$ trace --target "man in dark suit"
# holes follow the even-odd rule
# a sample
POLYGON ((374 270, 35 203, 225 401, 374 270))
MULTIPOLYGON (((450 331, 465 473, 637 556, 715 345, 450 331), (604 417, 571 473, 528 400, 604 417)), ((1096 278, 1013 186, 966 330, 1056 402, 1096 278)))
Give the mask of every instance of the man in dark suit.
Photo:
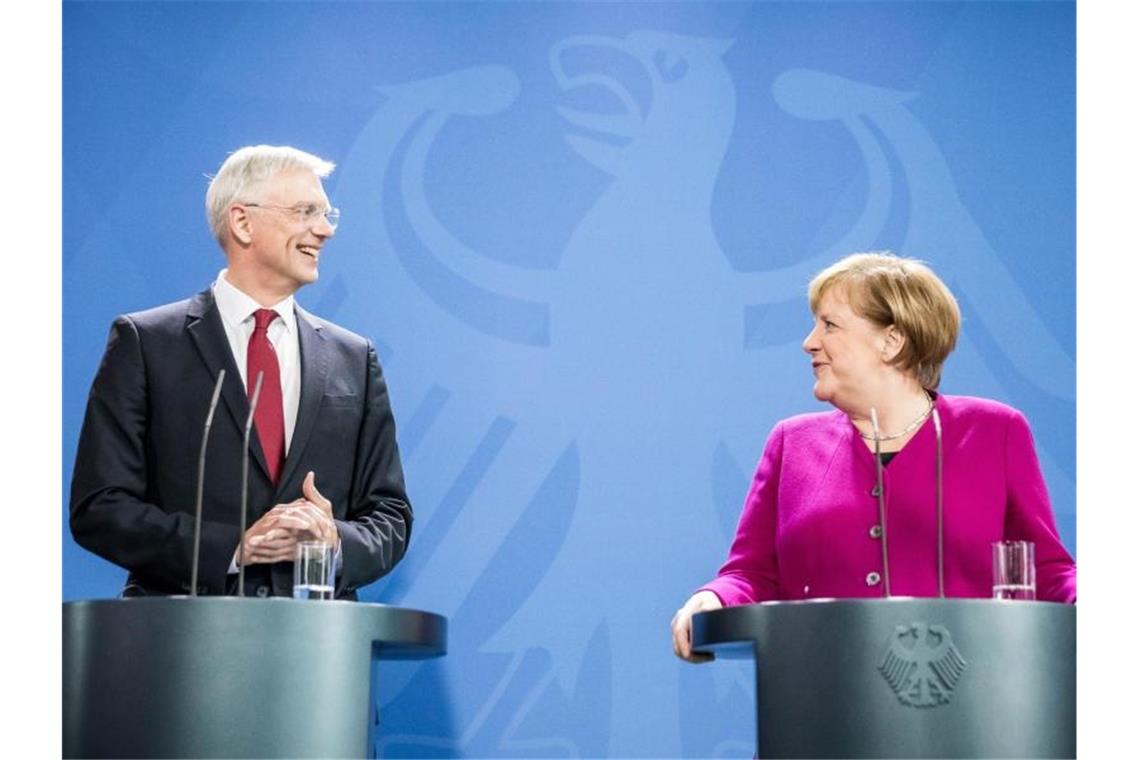
POLYGON ((246 564, 245 593, 260 596, 292 594, 292 562, 299 540, 323 540, 335 545, 336 597, 356 599, 356 589, 386 574, 404 556, 412 524, 385 381, 372 342, 301 310, 292 297, 301 286, 316 280, 322 247, 334 234, 339 212, 331 208, 321 183, 334 165, 291 147, 254 146, 238 150, 225 161, 206 193, 207 216, 228 262, 210 288, 188 300, 120 317, 114 322, 104 357, 91 389, 77 453, 71 491, 70 526, 77 543, 130 571, 123 596, 185 593, 190 591, 198 456, 205 416, 219 370, 227 371, 209 441, 200 544, 199 594, 234 594, 239 561, 246 564), (249 457, 249 526, 243 536, 239 525, 243 457, 249 457), (243 433, 257 376, 262 383, 249 450, 243 454, 243 433))

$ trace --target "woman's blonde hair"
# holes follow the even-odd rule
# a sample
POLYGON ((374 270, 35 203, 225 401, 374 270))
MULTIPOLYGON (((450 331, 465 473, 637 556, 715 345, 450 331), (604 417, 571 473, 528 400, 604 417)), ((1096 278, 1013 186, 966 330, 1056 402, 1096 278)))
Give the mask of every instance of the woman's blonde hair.
POLYGON ((822 271, 809 283, 808 294, 811 311, 816 312, 823 294, 835 286, 842 287, 852 311, 881 327, 895 326, 905 338, 904 345, 891 363, 914 375, 923 388, 934 391, 940 382, 942 365, 956 344, 961 320, 958 304, 948 288, 926 264, 918 260, 900 257, 888 252, 853 253, 822 271))

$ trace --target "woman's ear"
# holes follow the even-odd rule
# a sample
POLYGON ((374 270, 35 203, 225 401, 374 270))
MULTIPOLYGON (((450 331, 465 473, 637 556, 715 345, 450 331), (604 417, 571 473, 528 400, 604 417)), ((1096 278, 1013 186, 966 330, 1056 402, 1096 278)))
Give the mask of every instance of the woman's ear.
POLYGON ((906 336, 893 324, 885 329, 882 353, 882 357, 883 361, 888 363, 893 361, 899 354, 903 348, 906 342, 906 336))

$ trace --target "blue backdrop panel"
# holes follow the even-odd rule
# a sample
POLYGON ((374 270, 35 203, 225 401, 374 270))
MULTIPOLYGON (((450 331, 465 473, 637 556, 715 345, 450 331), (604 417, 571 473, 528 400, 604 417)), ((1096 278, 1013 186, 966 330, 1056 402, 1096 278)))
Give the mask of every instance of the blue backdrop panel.
MULTIPOLYGON (((339 163, 326 188, 345 216, 316 283, 298 296, 307 308, 377 340, 388 375, 417 522, 409 555, 393 574, 363 591, 364 598, 439 611, 454 621, 446 660, 386 667, 378 704, 387 727, 375 747, 382 756, 751 756, 753 731, 751 666, 686 667, 672 657, 667 629, 673 610, 722 562, 766 432, 781 417, 819 407, 800 342, 811 326, 803 290, 814 272, 849 251, 890 248, 931 261, 961 298, 964 334, 945 372, 944 391, 995 397, 1027 412, 1066 547, 1075 550, 1074 11, 1072 3, 85 3, 64 3, 64 501, 86 394, 115 315, 184 297, 204 287, 225 263, 203 220, 204 177, 235 147, 258 142, 295 144, 339 163)), ((77 548, 64 528, 64 599, 114 596, 125 573, 77 548)))

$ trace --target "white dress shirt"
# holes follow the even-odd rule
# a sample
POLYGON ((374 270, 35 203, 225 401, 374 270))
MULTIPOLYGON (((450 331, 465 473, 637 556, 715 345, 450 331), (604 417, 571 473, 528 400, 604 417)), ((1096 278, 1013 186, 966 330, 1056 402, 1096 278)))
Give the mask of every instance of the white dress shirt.
MULTIPOLYGON (((288 454, 296 422, 300 398, 301 376, 299 343, 293 297, 290 296, 271 307, 280 316, 270 324, 267 333, 278 359, 282 389, 285 436, 285 453, 288 454)), ((247 388, 247 357, 248 343, 255 324, 254 312, 263 307, 258 302, 226 280, 227 269, 222 269, 212 287, 227 338, 240 374, 243 388, 247 388)), ((338 544, 333 557, 337 572, 342 568, 343 558, 338 544)), ((235 556, 227 573, 235 575, 238 571, 235 556)))
MULTIPOLYGON (((289 451, 298 413, 301 385, 300 355, 293 295, 270 307, 280 315, 268 326, 268 338, 275 351, 280 370, 284 421, 285 455, 289 451)), ((213 285, 213 293, 230 347, 241 378, 243 388, 248 388, 247 369, 247 348, 255 323, 254 312, 263 307, 251 297, 226 280, 227 269, 222 269, 213 285)))

